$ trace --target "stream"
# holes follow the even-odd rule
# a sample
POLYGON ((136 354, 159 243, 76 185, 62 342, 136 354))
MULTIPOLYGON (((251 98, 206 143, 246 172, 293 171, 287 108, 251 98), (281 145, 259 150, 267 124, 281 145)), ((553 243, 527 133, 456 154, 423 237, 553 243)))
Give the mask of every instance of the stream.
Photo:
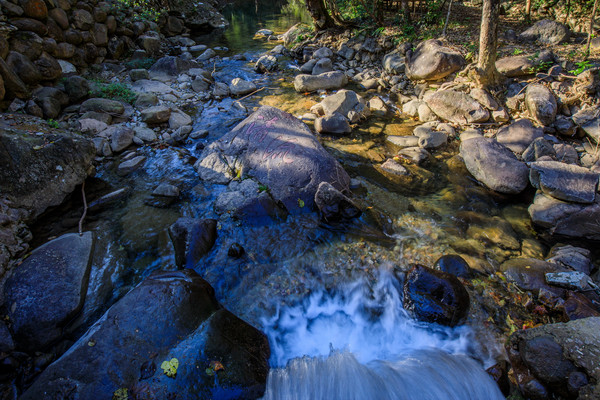
MULTIPOLYGON (((452 328, 414 321, 402 307, 402 284, 393 271, 406 271, 415 263, 432 266, 441 255, 460 253, 474 269, 487 273, 504 260, 524 254, 543 254, 546 248, 533 231, 527 211, 532 192, 514 201, 480 187, 456 161, 457 141, 434 153, 434 160, 416 172, 417 180, 403 186, 381 175, 374 167, 394 154, 394 148, 385 141, 387 135, 409 134, 414 123, 394 114, 371 118, 345 137, 319 136, 319 140, 342 164, 353 179, 354 196, 365 212, 359 220, 339 225, 324 224, 316 213, 294 215, 280 221, 266 217, 238 219, 215 213, 213 202, 227 187, 202 183, 192 165, 204 147, 224 134, 260 105, 272 105, 300 117, 321 99, 320 95, 298 95, 291 85, 297 64, 288 59, 282 72, 264 76, 254 72, 250 61, 235 61, 229 56, 242 53, 250 60, 278 43, 253 38, 255 31, 266 27, 279 34, 300 20, 309 21, 308 16, 282 1, 238 2, 223 11, 231 26, 227 30, 194 40, 212 47, 226 47, 215 67, 215 80, 225 83, 238 76, 268 88, 242 101, 243 107, 231 99, 209 102, 194 110, 194 130, 208 129, 209 135, 180 147, 146 147, 137 151, 148 159, 144 168, 123 178, 116 174, 117 162, 100 165, 91 186, 101 193, 127 186, 130 194, 119 206, 91 216, 87 226, 115 240, 128 268, 113 294, 112 303, 154 271, 176 269, 166 228, 182 216, 218 219, 218 236, 212 251, 197 265, 190 265, 214 287, 219 301, 238 316, 265 331, 271 346, 271 370, 264 399, 500 399, 504 398, 484 369, 493 365, 503 346, 478 326, 477 316, 466 325, 452 328), (152 190, 163 181, 181 188, 180 201, 160 209, 147 204, 152 190), (242 246, 245 254, 236 259, 227 254, 234 243, 242 246)), ((349 86, 367 98, 376 94, 349 86)))

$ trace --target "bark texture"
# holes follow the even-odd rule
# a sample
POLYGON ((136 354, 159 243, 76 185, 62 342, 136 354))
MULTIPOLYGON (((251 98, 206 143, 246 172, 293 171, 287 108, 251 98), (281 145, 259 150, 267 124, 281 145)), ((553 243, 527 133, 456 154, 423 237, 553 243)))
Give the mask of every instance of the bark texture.
POLYGON ((324 0, 307 0, 306 2, 308 10, 313 20, 315 28, 317 31, 326 29, 334 26, 335 24, 334 20, 332 19, 327 10, 324 0))
POLYGON ((500 76, 495 66, 496 59, 497 39, 497 33, 499 14, 499 0, 484 0, 483 4, 479 50, 479 55, 477 68, 479 85, 484 86, 491 86, 498 83, 500 76))

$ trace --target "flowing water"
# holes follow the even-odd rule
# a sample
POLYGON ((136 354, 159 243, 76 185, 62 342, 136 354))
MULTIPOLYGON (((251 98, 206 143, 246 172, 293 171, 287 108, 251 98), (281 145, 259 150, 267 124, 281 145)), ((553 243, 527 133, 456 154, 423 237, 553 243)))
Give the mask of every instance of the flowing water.
MULTIPOLYGON (((209 137, 188 143, 185 147, 149 148, 139 150, 149 158, 143 168, 124 178, 116 174, 117 161, 102 165, 89 188, 103 194, 126 186, 131 194, 110 210, 90 215, 86 228, 101 231, 119 245, 114 250, 122 254, 127 273, 118 277, 112 303, 156 269, 176 269, 166 228, 181 216, 219 219, 217 240, 211 252, 197 265, 190 265, 214 286, 219 301, 240 317, 263 329, 269 337, 272 354, 266 399, 494 399, 503 397, 485 371, 498 353, 491 337, 466 326, 451 329, 417 322, 408 317, 401 304, 401 276, 414 262, 430 266, 443 254, 460 254, 476 269, 489 274, 503 260, 521 255, 538 256, 546 250, 531 228, 526 208, 532 193, 510 200, 479 187, 456 159, 456 143, 435 151, 433 160, 423 168, 411 167, 411 180, 400 180, 386 175, 374 167, 395 154, 385 141, 386 135, 410 134, 414 122, 402 120, 398 115, 372 118, 344 138, 320 136, 321 143, 341 162, 354 180, 354 193, 365 212, 359 220, 341 225, 326 225, 313 213, 289 216, 284 220, 253 218, 239 220, 215 214, 213 203, 227 187, 202 183, 192 166, 204 146, 216 140, 261 104, 273 105, 299 116, 321 99, 319 95, 296 95, 291 85, 294 73, 293 60, 284 61, 290 68, 273 75, 257 75, 249 62, 225 58, 215 64, 215 79, 226 83, 238 76, 268 88, 238 103, 228 99, 197 106, 194 129, 209 129, 209 137), (178 203, 159 209, 148 204, 152 190, 161 182, 173 183, 182 190, 178 203), (236 260, 227 254, 233 243, 242 244, 246 254, 236 260)), ((246 52, 250 59, 275 45, 252 37, 257 29, 268 28, 280 33, 306 17, 294 3, 258 1, 258 14, 253 3, 239 0, 224 11, 231 24, 229 30, 197 40, 230 49, 224 55, 246 52)), ((61 223, 63 216, 53 224, 46 220, 42 225, 49 231, 61 223)), ((469 325, 476 327, 482 323, 475 316, 469 325)))

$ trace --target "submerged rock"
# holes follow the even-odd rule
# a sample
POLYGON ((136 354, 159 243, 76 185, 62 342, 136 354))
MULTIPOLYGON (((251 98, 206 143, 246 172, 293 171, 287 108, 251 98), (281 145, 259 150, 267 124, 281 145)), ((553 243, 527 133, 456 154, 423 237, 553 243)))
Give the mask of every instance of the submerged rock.
POLYGON ((409 271, 404 284, 404 306, 406 310, 419 320, 450 326, 454 326, 460 323, 467 315, 470 304, 469 295, 461 282, 454 275, 418 265, 409 271))
POLYGON ((321 182, 328 182, 342 192, 348 190, 349 177, 341 166, 321 145, 306 125, 293 116, 273 107, 264 106, 243 121, 227 134, 204 150, 195 166, 202 179, 216 183, 228 183, 238 176, 250 176, 265 187, 276 202, 280 202, 290 212, 301 212, 304 206, 309 210, 313 209, 315 192, 321 182))
POLYGON ((175 260, 176 264, 179 268, 190 267, 194 267, 201 258, 210 251, 215 242, 217 235, 217 224, 215 219, 198 219, 184 217, 186 218, 179 218, 168 230, 175 252, 175 260))
POLYGON ((518 160, 510 150, 495 140, 482 137, 475 137, 461 142, 460 149, 460 154, 463 159, 468 170, 475 178, 489 188, 502 193, 520 193, 528 186, 528 169, 525 163, 518 160))
POLYGON ((5 285, 5 298, 12 327, 19 348, 25 351, 38 351, 61 337, 64 325, 68 323, 82 307, 85 299, 91 264, 91 256, 93 249, 93 234, 87 231, 83 236, 73 233, 64 235, 37 248, 31 254, 14 272, 5 285))
POLYGON ((64 398, 64 392, 81 399, 104 398, 109 399, 120 392, 137 393, 148 399, 162 399, 178 396, 185 398, 208 398, 217 392, 229 398, 258 398, 262 396, 268 371, 269 345, 266 337, 260 332, 221 307, 216 300, 212 287, 192 270, 158 273, 148 278, 109 309, 100 320, 59 359, 46 369, 22 396, 23 400, 46 398, 64 398), (225 368, 217 368, 216 360, 225 368))
POLYGON ((361 210, 355 205, 353 201, 346 196, 327 182, 321 182, 315 195, 315 203, 320 212, 323 219, 328 222, 333 222, 342 220, 355 218, 361 215, 361 210))

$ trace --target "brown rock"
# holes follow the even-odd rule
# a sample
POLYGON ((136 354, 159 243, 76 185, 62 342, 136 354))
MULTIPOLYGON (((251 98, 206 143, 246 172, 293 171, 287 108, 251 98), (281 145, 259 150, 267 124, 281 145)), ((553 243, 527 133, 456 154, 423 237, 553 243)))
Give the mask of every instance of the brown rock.
POLYGON ((60 65, 57 60, 48 54, 49 53, 44 52, 35 62, 35 64, 39 70, 43 79, 46 80, 54 80, 59 78, 62 74, 62 69, 60 65))
POLYGON ((10 49, 14 51, 24 55, 32 61, 37 59, 41 55, 43 48, 43 41, 40 36, 33 32, 25 31, 16 31, 12 36, 10 40, 10 49))
POLYGON ((8 54, 9 50, 9 46, 8 42, 5 37, 0 36, 0 58, 5 59, 8 54))
POLYGON ((57 22, 52 19, 49 18, 46 23, 48 28, 48 36, 52 38, 58 42, 60 42, 64 40, 63 30, 60 27, 57 22))
POLYGON ((21 54, 13 51, 10 51, 6 60, 6 62, 11 69, 26 83, 32 85, 37 83, 43 79, 38 69, 28 58, 21 54))
POLYGON ((38 20, 33 19, 29 18, 13 18, 10 23, 19 29, 19 30, 24 31, 29 31, 34 32, 42 37, 48 33, 48 29, 46 25, 38 20))
POLYGON ((94 29, 94 42, 96 46, 100 46, 105 47, 108 43, 108 33, 107 26, 104 24, 100 23, 96 23, 94 29))
POLYGON ((5 91, 4 84, 2 77, 0 75, 0 100, 3 100, 5 95, 5 91))
POLYGON ((50 54, 54 54, 56 52, 57 48, 57 43, 54 39, 49 37, 45 37, 43 40, 43 46, 46 52, 50 54))
POLYGON ((106 22, 108 33, 111 34, 115 33, 117 26, 116 18, 113 16, 111 15, 107 17, 106 22))
POLYGON ((48 14, 48 10, 46 5, 43 0, 21 0, 20 4, 24 11, 24 14, 28 17, 34 18, 39 20, 43 20, 47 18, 48 14))
POLYGON ((72 17, 72 22, 76 28, 81 30, 86 31, 92 28, 94 23, 94 19, 92 15, 87 11, 82 9, 78 9, 73 12, 72 17))
POLYGON ((54 20, 61 28, 61 29, 66 30, 69 28, 69 21, 67 13, 61 8, 55 8, 51 10, 50 9, 49 14, 50 18, 54 20))
POLYGON ((95 9, 94 7, 93 14, 94 20, 98 23, 105 23, 107 20, 107 13, 102 8, 96 7, 95 9))
POLYGON ((79 31, 72 29, 68 30, 64 32, 64 37, 65 41, 73 45, 79 45, 83 40, 79 31))
POLYGON ((5 62, 3 59, 0 59, 0 74, 4 80, 6 92, 10 98, 15 97, 22 99, 26 99, 30 97, 30 93, 26 86, 20 78, 11 69, 5 62))
POLYGON ((76 47, 71 44, 64 42, 57 44, 57 48, 55 52, 55 57, 56 57, 60 59, 68 59, 72 57, 75 53, 75 48, 76 47))

